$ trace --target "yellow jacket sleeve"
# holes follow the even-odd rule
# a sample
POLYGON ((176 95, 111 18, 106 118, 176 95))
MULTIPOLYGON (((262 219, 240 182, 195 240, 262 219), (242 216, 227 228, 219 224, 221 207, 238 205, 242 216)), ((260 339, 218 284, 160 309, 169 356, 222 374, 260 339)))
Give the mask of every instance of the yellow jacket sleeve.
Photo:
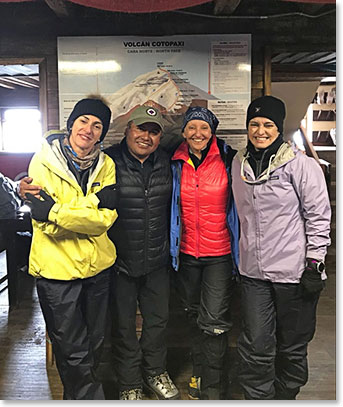
MULTIPOLYGON (((98 209, 99 200, 95 194, 92 194, 87 197, 76 199, 67 204, 55 204, 51 209, 49 213, 49 220, 60 227, 66 230, 93 236, 97 236, 107 231, 113 224, 117 217, 117 211, 104 208, 98 209)), ((46 225, 45 233, 49 233, 50 225, 46 225)), ((51 230, 52 234, 54 229, 52 226, 51 230)))
POLYGON ((81 189, 74 180, 70 180, 63 172, 55 171, 44 163, 37 157, 33 157, 30 166, 29 173, 32 178, 34 183, 41 186, 56 202, 50 210, 48 222, 35 222, 35 226, 40 229, 43 233, 56 237, 65 237, 72 232, 94 236, 98 236, 107 231, 112 225, 118 216, 116 210, 112 210, 105 208, 98 209, 99 200, 96 195, 102 188, 115 183, 115 165, 112 159, 105 155, 105 159, 100 170, 94 181, 101 181, 94 183, 98 186, 89 189, 86 196, 82 196, 81 189))

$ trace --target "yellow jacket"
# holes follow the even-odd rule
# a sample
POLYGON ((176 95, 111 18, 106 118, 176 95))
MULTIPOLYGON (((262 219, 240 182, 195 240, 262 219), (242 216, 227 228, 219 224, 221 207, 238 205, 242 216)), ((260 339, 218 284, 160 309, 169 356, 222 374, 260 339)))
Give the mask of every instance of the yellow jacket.
POLYGON ((116 259, 116 250, 114 245, 107 235, 107 231, 117 218, 117 211, 104 208, 98 209, 99 200, 95 194, 105 186, 115 183, 115 166, 113 160, 101 152, 96 167, 90 172, 87 187, 87 192, 85 196, 73 173, 69 170, 66 159, 61 151, 57 134, 51 135, 44 142, 41 151, 34 155, 29 165, 29 176, 33 178, 33 183, 40 186, 56 201, 49 213, 49 221, 43 222, 32 220, 33 228, 33 235, 29 265, 29 273, 34 276, 60 280, 69 280, 92 277, 112 265, 116 259))

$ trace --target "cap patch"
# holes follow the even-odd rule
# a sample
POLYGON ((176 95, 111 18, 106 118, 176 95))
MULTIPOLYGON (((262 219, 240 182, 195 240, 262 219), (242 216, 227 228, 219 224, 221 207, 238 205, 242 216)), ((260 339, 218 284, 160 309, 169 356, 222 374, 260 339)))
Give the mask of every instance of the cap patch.
POLYGON ((148 109, 147 109, 146 113, 151 116, 156 116, 157 114, 156 110, 152 109, 154 108, 150 108, 148 109))

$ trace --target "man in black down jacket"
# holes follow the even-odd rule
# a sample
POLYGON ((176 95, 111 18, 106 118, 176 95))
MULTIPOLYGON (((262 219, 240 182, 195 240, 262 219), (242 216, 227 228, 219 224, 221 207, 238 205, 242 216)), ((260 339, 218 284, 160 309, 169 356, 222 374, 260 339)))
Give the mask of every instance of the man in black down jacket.
POLYGON ((162 116, 157 109, 147 106, 141 106, 132 112, 122 142, 104 151, 115 161, 117 182, 120 192, 120 200, 118 206, 118 219, 108 233, 117 248, 117 257, 112 289, 112 311, 114 326, 115 367, 118 379, 120 400, 142 400, 142 387, 143 383, 161 399, 173 400, 180 397, 179 392, 166 371, 166 358, 167 352, 165 335, 168 318, 169 298, 169 273, 168 269, 169 255, 168 228, 172 183, 169 158, 159 145, 163 129, 162 116), (141 338, 137 340, 136 329, 136 318, 137 302, 143 318, 141 338))

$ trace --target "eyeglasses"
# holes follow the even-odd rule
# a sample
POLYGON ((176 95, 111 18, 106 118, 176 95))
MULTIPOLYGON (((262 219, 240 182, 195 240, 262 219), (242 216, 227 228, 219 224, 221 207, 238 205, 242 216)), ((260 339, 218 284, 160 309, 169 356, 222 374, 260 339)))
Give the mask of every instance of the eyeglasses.
POLYGON ((261 184, 265 182, 269 179, 271 168, 271 163, 275 156, 275 154, 271 155, 270 159, 269 160, 267 171, 262 177, 256 180, 248 180, 244 174, 244 165, 246 161, 247 161, 249 157, 249 153, 247 153, 247 154, 243 159, 241 165, 241 170, 240 174, 243 181, 248 184, 252 184, 257 185, 261 184))

